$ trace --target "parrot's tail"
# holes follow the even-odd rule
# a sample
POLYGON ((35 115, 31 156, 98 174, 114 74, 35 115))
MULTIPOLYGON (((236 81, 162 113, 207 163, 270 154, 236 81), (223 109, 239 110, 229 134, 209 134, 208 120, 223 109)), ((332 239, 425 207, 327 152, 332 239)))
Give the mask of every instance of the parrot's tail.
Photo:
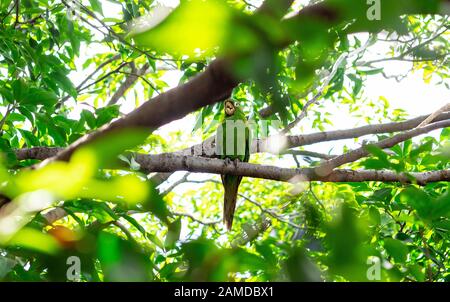
POLYGON ((225 192, 224 195, 223 221, 225 224, 228 231, 230 231, 232 227, 237 198, 239 184, 240 184, 242 177, 238 176, 228 175, 223 175, 222 180, 224 187, 225 192))

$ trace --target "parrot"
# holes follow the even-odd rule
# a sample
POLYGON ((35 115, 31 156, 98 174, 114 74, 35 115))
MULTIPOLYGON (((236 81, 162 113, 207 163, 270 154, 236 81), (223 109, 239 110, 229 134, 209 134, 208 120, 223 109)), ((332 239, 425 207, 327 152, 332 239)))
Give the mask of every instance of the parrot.
MULTIPOLYGON (((225 160, 228 165, 233 161, 236 163, 239 161, 248 163, 250 155, 250 131, 247 119, 243 111, 236 105, 234 101, 227 99, 224 103, 224 108, 225 114, 223 119, 217 130, 216 143, 216 147, 220 158, 225 160)), ((223 221, 228 231, 231 231, 238 193, 238 189, 243 176, 229 175, 224 174, 221 178, 224 189, 223 221)))

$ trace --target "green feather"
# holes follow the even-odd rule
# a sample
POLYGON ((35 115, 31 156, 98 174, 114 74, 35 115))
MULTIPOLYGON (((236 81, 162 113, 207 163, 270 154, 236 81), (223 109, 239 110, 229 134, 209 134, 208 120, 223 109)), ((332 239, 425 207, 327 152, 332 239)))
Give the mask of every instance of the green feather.
MULTIPOLYGON (((239 107, 235 107, 235 111, 233 115, 229 116, 226 115, 217 131, 217 142, 220 158, 224 159, 237 160, 248 163, 250 154, 250 131, 245 114, 239 107)), ((238 191, 238 188, 242 179, 242 176, 229 175, 221 175, 222 181, 224 188, 224 213, 223 220, 228 230, 232 228, 233 219, 235 210, 238 191)))

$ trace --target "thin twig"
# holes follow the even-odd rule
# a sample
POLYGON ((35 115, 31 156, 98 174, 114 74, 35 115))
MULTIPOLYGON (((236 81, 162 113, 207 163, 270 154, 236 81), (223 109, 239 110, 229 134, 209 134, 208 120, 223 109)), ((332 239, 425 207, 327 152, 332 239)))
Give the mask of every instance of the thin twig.
POLYGON ((239 193, 238 195, 243 198, 247 201, 257 206, 263 212, 271 216, 276 219, 293 227, 299 229, 303 229, 303 227, 296 224, 295 224, 279 215, 273 211, 265 208, 262 204, 251 199, 242 194, 239 193))
POLYGON ((322 202, 313 191, 312 182, 310 182, 309 185, 309 191, 318 204, 320 205, 322 209, 326 212, 326 209, 323 203, 322 202))
POLYGON ((417 128, 420 128, 425 126, 432 122, 436 117, 443 113, 447 111, 450 111, 450 103, 448 103, 433 113, 417 126, 417 128))
POLYGON ((188 213, 174 212, 172 210, 171 214, 175 216, 186 217, 194 221, 206 226, 210 226, 218 224, 222 221, 221 220, 211 221, 203 221, 195 217, 191 214, 188 213))
POLYGON ((191 173, 185 173, 182 178, 175 182, 163 192, 160 193, 161 196, 164 196, 171 192, 174 188, 183 183, 187 181, 187 179, 190 174, 191 173))
POLYGON ((3 131, 3 127, 10 113, 15 109, 15 105, 11 104, 8 104, 7 109, 4 116, 0 122, 0 135, 3 131))
POLYGON ((344 61, 348 58, 357 55, 367 49, 367 48, 373 40, 373 36, 371 36, 364 45, 349 53, 346 52, 340 55, 333 66, 331 71, 329 75, 328 75, 316 94, 314 95, 312 99, 308 100, 303 107, 301 112, 299 116, 292 122, 285 127, 281 132, 281 134, 285 134, 297 125, 301 120, 307 116, 307 112, 310 106, 317 103, 322 96, 324 92, 329 85, 330 82, 334 77, 344 61))
POLYGON ((107 78, 111 75, 118 72, 121 69, 127 65, 131 63, 129 62, 122 62, 118 67, 104 75, 98 79, 91 83, 81 88, 80 88, 78 92, 80 92, 87 89, 88 88, 102 81, 107 78))
POLYGON ((116 220, 111 223, 116 226, 126 235, 129 240, 134 240, 134 239, 131 233, 123 224, 116 220))

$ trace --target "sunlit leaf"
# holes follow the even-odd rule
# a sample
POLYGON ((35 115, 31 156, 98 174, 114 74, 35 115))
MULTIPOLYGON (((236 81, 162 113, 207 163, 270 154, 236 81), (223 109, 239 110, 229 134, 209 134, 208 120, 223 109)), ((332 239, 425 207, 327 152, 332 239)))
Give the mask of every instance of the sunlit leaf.
POLYGON ((49 254, 53 254, 57 253, 60 249, 58 242, 51 236, 30 228, 24 228, 17 233, 8 241, 8 245, 14 245, 37 251, 43 253, 49 254))

